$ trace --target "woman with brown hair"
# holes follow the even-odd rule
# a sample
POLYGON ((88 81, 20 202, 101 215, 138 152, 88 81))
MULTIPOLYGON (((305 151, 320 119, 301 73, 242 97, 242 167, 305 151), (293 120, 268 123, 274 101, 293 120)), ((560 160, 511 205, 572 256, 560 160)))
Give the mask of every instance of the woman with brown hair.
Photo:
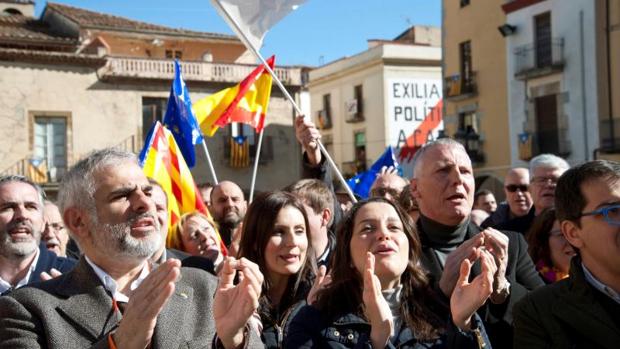
POLYGON ((256 327, 266 348, 282 348, 282 327, 290 308, 296 303, 305 299, 311 287, 316 268, 315 255, 311 245, 308 219, 303 205, 298 198, 289 193, 277 191, 265 193, 256 197, 249 207, 244 218, 238 258, 245 258, 257 264, 264 277, 261 295, 259 299, 258 315, 260 320, 256 327))
POLYGON ((534 219, 532 226, 527 234, 528 246, 528 251, 533 262, 535 263, 536 269, 547 284, 553 283, 567 277, 570 265, 570 260, 576 253, 574 249, 565 238, 560 228, 559 223, 556 218, 556 212, 554 208, 550 208, 545 210, 534 219))
POLYGON ((481 321, 474 312, 483 305, 491 293, 493 276, 497 269, 490 253, 481 248, 475 252, 482 263, 482 272, 469 283, 468 279, 471 267, 469 260, 465 260, 461 266, 460 277, 448 305, 433 288, 419 263, 420 245, 413 223, 409 216, 395 204, 383 198, 373 198, 356 204, 339 224, 335 254, 332 261, 331 283, 320 291, 314 304, 296 308, 286 328, 284 344, 286 348, 381 348, 394 346, 404 348, 476 348, 484 344, 489 345, 481 321))

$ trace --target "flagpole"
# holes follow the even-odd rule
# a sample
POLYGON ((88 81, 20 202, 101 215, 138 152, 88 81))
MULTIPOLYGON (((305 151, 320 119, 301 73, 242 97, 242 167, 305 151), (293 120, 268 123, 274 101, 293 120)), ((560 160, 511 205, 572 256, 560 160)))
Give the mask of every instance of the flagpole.
MULTIPOLYGON (((299 115, 304 115, 300 108, 272 69, 260 53, 249 40, 234 18, 233 19, 218 0, 212 2, 215 2, 221 11, 226 15, 230 22, 235 26, 236 32, 240 35, 242 40, 246 45, 262 63, 267 71, 270 73, 273 79, 286 97, 292 104, 298 116, 299 115)), ((357 201, 352 191, 333 160, 320 140, 321 139, 316 139, 315 141, 326 160, 333 169, 342 185, 353 202, 356 203, 357 201)), ((305 119, 308 116, 304 116, 305 119)))
POLYGON ((257 170, 259 162, 259 160, 262 144, 264 132, 262 129, 259 135, 259 139, 256 152, 252 177, 251 184, 249 200, 249 203, 251 203, 253 199, 254 195, 255 183, 257 174, 257 170))
POLYGON ((202 146, 206 156, 208 165, 211 173, 211 175, 215 185, 218 185, 218 181, 209 152, 206 143, 205 137, 203 137, 202 144, 202 146))

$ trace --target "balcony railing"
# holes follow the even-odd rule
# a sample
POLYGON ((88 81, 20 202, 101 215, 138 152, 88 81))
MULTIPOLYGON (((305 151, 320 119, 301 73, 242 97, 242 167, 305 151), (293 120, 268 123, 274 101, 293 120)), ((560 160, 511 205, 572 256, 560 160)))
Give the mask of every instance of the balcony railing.
POLYGON ((445 93, 444 94, 445 98, 452 99, 459 99, 466 98, 474 96, 477 92, 476 75, 474 71, 468 76, 462 76, 459 74, 452 75, 444 78, 445 93))
MULTIPOLYGON (((76 163, 85 157, 85 155, 78 155, 68 159, 67 165, 57 166, 52 168, 48 168, 46 158, 36 164, 32 160, 32 156, 27 156, 17 161, 10 166, 5 168, 0 172, 0 176, 13 175, 20 175, 30 178, 33 182, 42 184, 47 183, 55 183, 60 181, 68 169, 76 163)), ((136 153, 140 150, 136 135, 131 135, 111 147, 121 150, 136 153)))
POLYGON ((564 55, 564 42, 563 38, 555 38, 546 43, 542 42, 536 43, 536 42, 518 47, 514 50, 515 60, 515 77, 519 79, 524 79, 551 74, 557 72, 562 71, 565 62, 564 55))
MULTIPOLYGON (((174 76, 174 63, 170 60, 147 59, 139 58, 107 57, 107 62, 104 67, 100 68, 98 74, 101 80, 126 79, 155 79, 172 80, 174 76)), ((195 81, 229 83, 238 83, 251 73, 257 67, 253 65, 216 63, 208 62, 181 62, 182 69, 184 80, 189 81, 195 81)), ((276 68, 274 70, 279 79, 286 85, 295 86, 300 86, 302 82, 301 68, 276 68)))

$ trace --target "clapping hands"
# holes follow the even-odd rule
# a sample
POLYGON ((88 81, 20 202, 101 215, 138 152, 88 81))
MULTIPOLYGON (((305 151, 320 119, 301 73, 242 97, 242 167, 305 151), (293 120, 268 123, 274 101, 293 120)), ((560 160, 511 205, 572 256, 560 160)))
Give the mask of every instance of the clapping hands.
POLYGON ((383 348, 394 332, 393 314, 392 314, 388 304, 383 295, 380 281, 375 272, 375 257, 371 252, 367 252, 367 258, 365 264, 363 279, 364 286, 363 293, 363 299, 366 316, 370 322, 371 326, 371 339, 373 348, 383 348))
POLYGON ((263 276, 259 269, 258 265, 244 258, 238 259, 229 256, 223 263, 222 269, 220 272, 220 281, 216 292, 213 311, 218 336, 225 348, 236 348, 242 345, 245 341, 244 330, 248 322, 259 306, 259 298, 262 291, 263 276), (239 283, 235 286, 234 281, 237 272, 239 275, 239 283))
POLYGON ((484 248, 482 247, 476 249, 477 259, 480 259, 482 267, 482 272, 469 283, 469 279, 472 263, 469 259, 464 259, 460 266, 460 271, 458 280, 450 298, 450 305, 453 321, 456 326, 464 330, 469 330, 471 326, 471 319, 475 312, 484 304, 491 294, 493 290, 493 282, 494 276, 497 270, 493 255, 484 248))

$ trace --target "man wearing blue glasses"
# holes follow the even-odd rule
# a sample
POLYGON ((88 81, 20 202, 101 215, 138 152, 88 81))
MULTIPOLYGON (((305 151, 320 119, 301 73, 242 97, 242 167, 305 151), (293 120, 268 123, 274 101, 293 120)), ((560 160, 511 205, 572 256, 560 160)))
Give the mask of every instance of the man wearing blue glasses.
POLYGON ((539 348, 543 347, 566 348, 570 347, 607 348, 617 348, 620 341, 620 163, 611 161, 598 160, 589 162, 568 170, 560 178, 557 184, 555 201, 557 217, 560 222, 562 232, 571 245, 578 249, 578 255, 572 259, 569 278, 544 287, 531 293, 515 306, 515 348, 539 348))

